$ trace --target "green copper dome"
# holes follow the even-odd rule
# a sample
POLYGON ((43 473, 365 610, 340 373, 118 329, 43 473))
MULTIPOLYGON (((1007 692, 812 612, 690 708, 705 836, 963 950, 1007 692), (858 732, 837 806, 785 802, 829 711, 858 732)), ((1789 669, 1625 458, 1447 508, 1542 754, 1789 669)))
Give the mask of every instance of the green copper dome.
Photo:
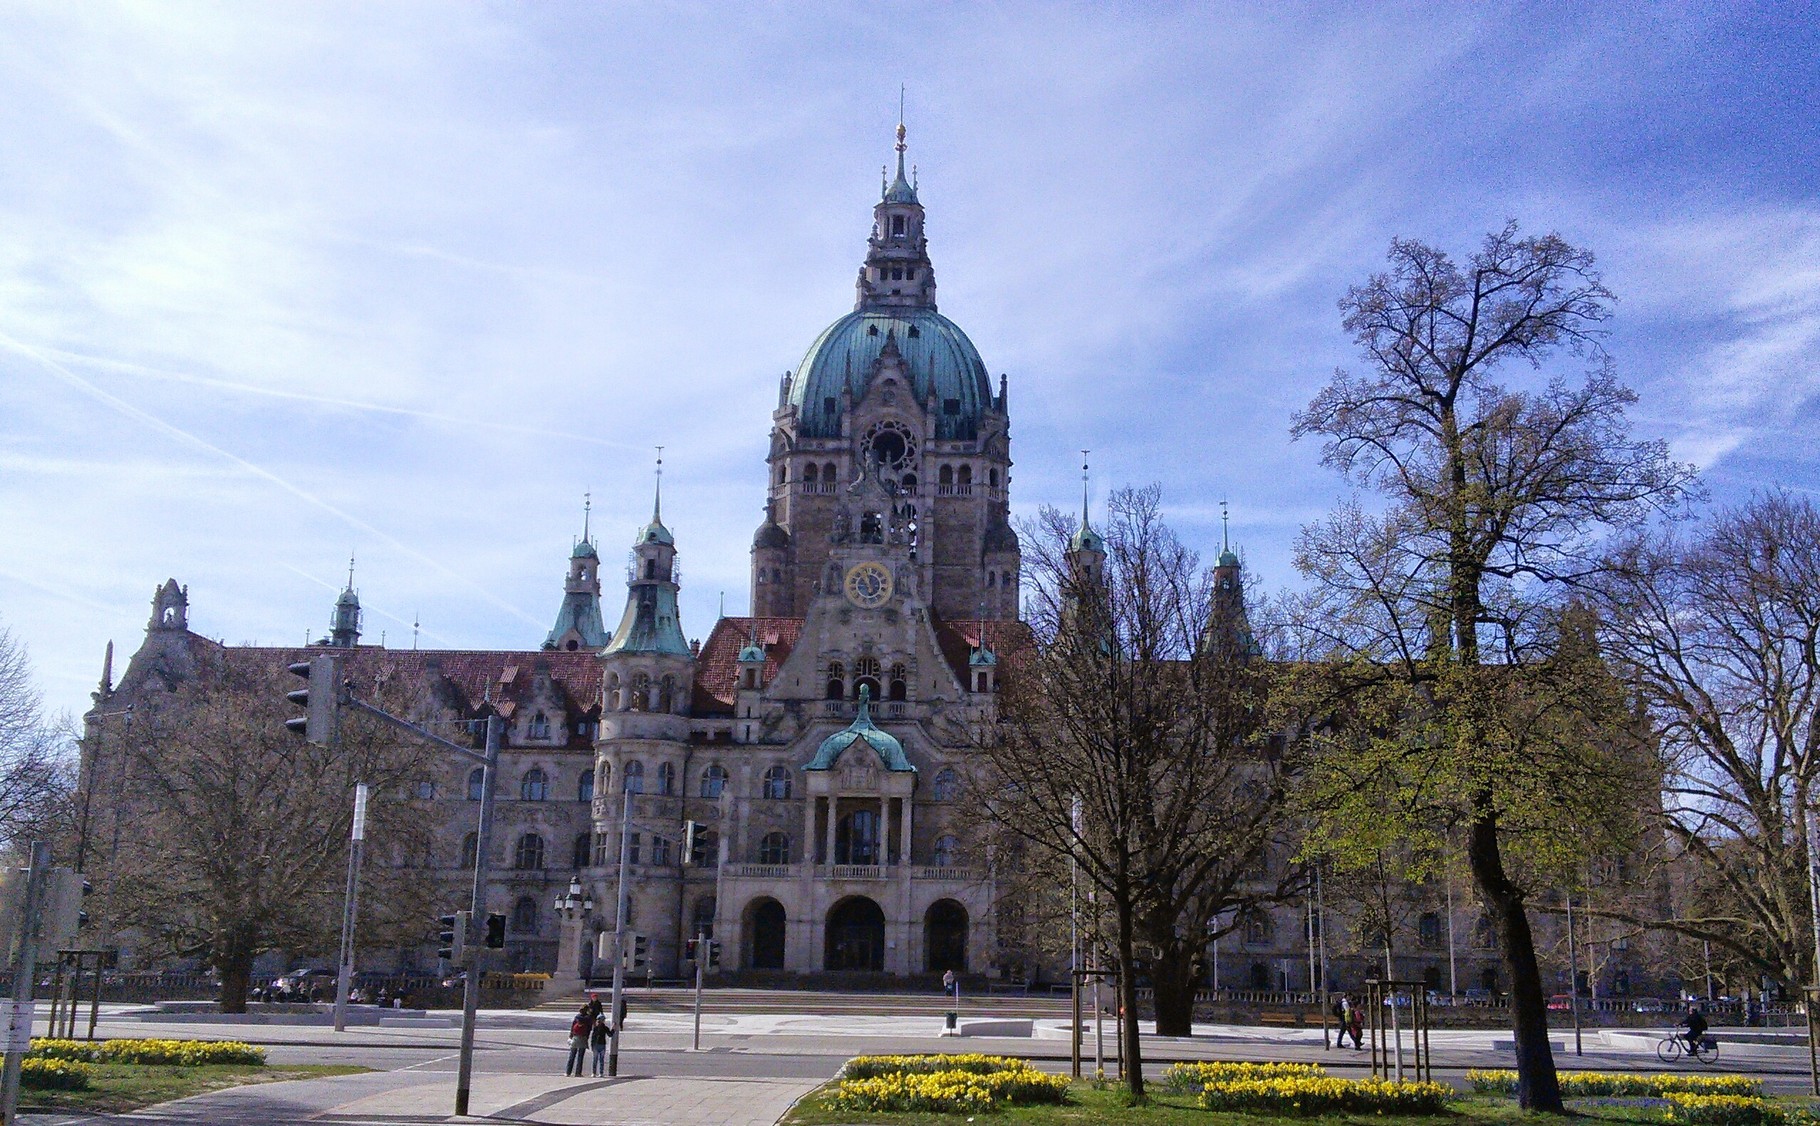
POLYGON ((789 401, 797 408, 801 435, 815 437, 837 437, 840 432, 839 397, 850 389, 856 401, 865 394, 887 341, 892 342, 906 364, 918 404, 934 399, 939 439, 975 439, 980 421, 993 402, 987 369, 973 344, 957 325, 928 307, 857 310, 837 320, 814 341, 792 380, 789 401))
POLYGON ((870 716, 870 686, 862 686, 856 718, 848 727, 826 738, 819 746, 814 756, 802 769, 809 771, 825 771, 833 768, 847 749, 861 743, 876 755, 880 765, 893 772, 916 772, 916 768, 907 760, 900 741, 874 725, 870 716))

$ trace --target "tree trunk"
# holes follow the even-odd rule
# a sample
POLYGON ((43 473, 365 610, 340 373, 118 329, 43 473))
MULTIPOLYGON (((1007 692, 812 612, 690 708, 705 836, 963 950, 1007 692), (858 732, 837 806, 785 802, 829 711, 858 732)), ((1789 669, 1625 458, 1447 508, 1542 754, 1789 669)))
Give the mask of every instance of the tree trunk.
POLYGON ((1468 843, 1468 860, 1481 895, 1497 926, 1511 979, 1510 1006, 1518 1081, 1518 1101, 1523 1110, 1562 1113, 1564 1109, 1548 1034, 1546 1004, 1532 936, 1521 894, 1509 881, 1503 869, 1495 815, 1483 812, 1471 827, 1468 843))
POLYGON ((252 967, 255 957, 253 935, 248 927, 234 926, 221 935, 217 945, 215 964, 220 976, 219 1006, 222 1013, 242 1014, 246 1012, 252 967))
POLYGON ((1120 1033, 1123 1045, 1121 1059, 1128 1090, 1133 1103, 1142 1103, 1146 1099, 1142 1069, 1136 990, 1134 926, 1133 911, 1127 897, 1121 896, 1117 909, 1118 935, 1118 952, 1120 967, 1119 997, 1121 1010, 1120 1033))
POLYGON ((1158 947, 1159 953, 1152 965, 1152 978, 1157 1034, 1168 1036, 1191 1036, 1196 977, 1195 958, 1180 942, 1158 947))

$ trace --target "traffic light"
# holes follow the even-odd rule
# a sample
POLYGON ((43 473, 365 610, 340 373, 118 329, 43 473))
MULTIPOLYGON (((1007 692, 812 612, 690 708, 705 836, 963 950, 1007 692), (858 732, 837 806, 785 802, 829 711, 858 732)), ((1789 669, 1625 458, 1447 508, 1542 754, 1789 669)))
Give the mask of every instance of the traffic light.
POLYGON ((337 717, 339 705, 338 664, 336 657, 326 654, 317 654, 304 661, 298 661, 287 666, 289 672, 307 681, 309 687, 286 693, 286 699, 305 708, 305 715, 292 718, 284 723, 287 729, 302 736, 311 743, 326 746, 334 744, 337 737, 337 717))
POLYGON ((438 951, 438 956, 453 965, 458 965, 465 961, 467 933, 470 916, 469 911, 459 911, 452 914, 440 916, 438 920, 439 928, 438 939, 442 946, 438 951))
POLYGON ((645 968, 648 962, 648 938, 641 934, 633 934, 632 939, 631 968, 635 970, 645 968))
POLYGON ((702 823, 691 820, 685 822, 685 838, 683 846, 682 861, 684 866, 694 865, 698 844, 705 827, 702 823))
POLYGON ((698 943, 697 939, 692 938, 685 940, 684 961, 692 961, 696 960, 698 951, 698 943))
POLYGON ((708 959, 707 963, 708 969, 716 969, 720 966, 721 954, 721 944, 719 940, 709 939, 707 943, 708 951, 707 955, 708 959))
POLYGON ((506 944, 506 916, 502 913, 489 913, 486 920, 485 946, 490 949, 503 949, 506 944))
POLYGON ((59 951, 74 948, 81 930, 88 922, 88 913, 82 909, 86 898, 92 891, 92 886, 80 873, 68 868, 57 868, 50 872, 40 929, 42 950, 59 951))

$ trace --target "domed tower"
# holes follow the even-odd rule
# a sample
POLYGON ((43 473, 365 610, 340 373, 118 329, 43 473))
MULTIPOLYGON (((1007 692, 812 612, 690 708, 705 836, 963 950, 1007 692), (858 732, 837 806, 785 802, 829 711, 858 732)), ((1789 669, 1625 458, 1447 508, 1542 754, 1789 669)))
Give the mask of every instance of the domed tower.
POLYGON ((547 650, 599 649, 607 643, 600 603, 599 559, 596 547, 592 544, 589 529, 591 499, 584 504, 584 534, 571 551, 568 574, 564 586, 564 597, 555 622, 542 647, 547 650))
POLYGON ((896 176, 884 183, 857 283, 855 309, 832 324, 813 342, 799 367, 782 381, 771 441, 768 515, 753 542, 753 613, 764 616, 801 617, 814 597, 828 591, 830 556, 852 542, 893 546, 920 597, 939 617, 958 622, 985 611, 1000 618, 1016 615, 1019 549, 1008 525, 1010 458, 1005 384, 995 394, 986 367, 966 333, 937 311, 933 273, 917 186, 905 171, 904 127, 898 127, 896 176))
POLYGON ((351 649, 357 646, 360 634, 361 610, 358 596, 353 586, 354 561, 351 555, 347 585, 337 598, 332 615, 328 646, 351 649))
POLYGON ((1260 652, 1250 628, 1245 604, 1241 562, 1230 546, 1226 503, 1222 500, 1222 550, 1217 559, 1213 574, 1213 588, 1205 642, 1215 655, 1232 660, 1246 660, 1260 652))

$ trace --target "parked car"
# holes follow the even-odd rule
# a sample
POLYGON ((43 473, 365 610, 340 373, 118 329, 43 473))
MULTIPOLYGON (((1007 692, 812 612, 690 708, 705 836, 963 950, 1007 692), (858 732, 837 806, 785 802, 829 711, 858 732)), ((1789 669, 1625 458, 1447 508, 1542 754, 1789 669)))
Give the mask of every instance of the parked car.
POLYGON ((1463 990, 1463 998, 1466 1003, 1490 1003, 1496 999, 1492 990, 1480 987, 1474 987, 1463 990))
POLYGON ((1632 1012, 1641 1013, 1664 1013, 1670 1011, 1671 1005, 1662 999, 1658 998, 1639 998, 1632 1001, 1630 1008, 1632 1012))
POLYGON ((1549 997, 1547 1004, 1547 1009, 1553 1011, 1569 1011, 1573 1006, 1573 997, 1568 994, 1557 994, 1549 997))

